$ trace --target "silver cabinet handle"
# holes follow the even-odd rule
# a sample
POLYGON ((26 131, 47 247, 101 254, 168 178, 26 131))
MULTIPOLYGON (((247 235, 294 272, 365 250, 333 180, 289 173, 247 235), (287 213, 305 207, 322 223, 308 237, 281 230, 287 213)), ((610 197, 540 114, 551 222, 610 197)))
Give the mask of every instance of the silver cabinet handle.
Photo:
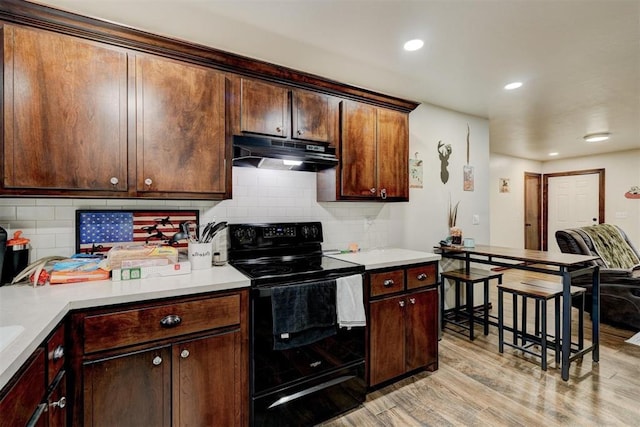
POLYGON ((57 407, 61 409, 65 408, 66 404, 66 398, 67 397, 63 396, 56 402, 51 402, 49 406, 54 408, 57 407))
POLYGON ((383 200, 387 198, 387 193, 385 188, 383 188, 382 190, 381 188, 380 195, 383 200))
POLYGON ((369 190, 371 194, 375 194, 376 193, 376 189, 375 187, 371 187, 373 188, 369 188, 371 189, 369 190))
POLYGON ((119 179, 116 177, 111 177, 110 179, 110 183, 115 186, 116 185, 119 183, 119 179))
POLYGON ((297 134, 299 135, 303 135, 304 131, 302 130, 297 130, 297 134))
POLYGON ((399 301, 399 305, 400 307, 404 307, 405 306, 405 302, 406 301, 403 300, 399 301))
POLYGON ((180 354, 181 358, 185 359, 189 357, 190 353, 187 349, 183 349, 180 354))
POLYGON ((385 281, 384 279, 383 286, 386 287, 390 287, 394 285, 395 284, 394 280, 390 279, 386 279, 385 281))
POLYGON ((148 178, 147 177, 144 181, 144 184, 150 187, 152 185, 153 181, 152 179, 148 178))
POLYGON ((162 362, 162 358, 160 356, 156 356, 152 361, 153 365, 155 366, 159 366, 162 362))
POLYGON ((410 298, 409 300, 411 304, 415 304, 416 303, 416 299, 414 298, 410 298))
POLYGON ((176 315, 167 315, 162 319, 160 320, 160 324, 162 327, 169 328, 175 327, 181 324, 182 320, 180 316, 176 315))
POLYGON ((422 281, 426 280, 428 277, 429 276, 425 273, 421 273, 416 276, 417 280, 422 281))
POLYGON ((280 133, 281 131, 282 133, 282 128, 283 127, 280 126, 276 127, 276 132, 280 133))
POLYGON ((55 361, 63 358, 65 354, 64 347, 61 345, 59 345, 53 350, 52 355, 52 360, 54 360, 55 361))

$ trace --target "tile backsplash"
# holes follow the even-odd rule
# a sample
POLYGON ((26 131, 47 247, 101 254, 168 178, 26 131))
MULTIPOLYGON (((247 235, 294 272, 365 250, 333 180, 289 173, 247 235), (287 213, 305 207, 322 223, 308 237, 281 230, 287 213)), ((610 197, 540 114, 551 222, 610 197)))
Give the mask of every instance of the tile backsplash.
POLYGON ((69 199, 47 198, 0 198, 0 225, 8 230, 10 237, 15 230, 22 230, 24 237, 31 239, 31 261, 50 255, 70 256, 75 250, 75 210, 80 209, 200 209, 200 223, 212 221, 227 221, 231 223, 264 222, 322 221, 325 239, 323 249, 346 249, 350 243, 356 243, 364 249, 401 245, 393 230, 398 230, 398 224, 394 224, 391 215, 395 203, 353 202, 316 202, 316 174, 308 172, 281 171, 233 167, 233 199, 218 202, 210 201, 127 199, 69 199))

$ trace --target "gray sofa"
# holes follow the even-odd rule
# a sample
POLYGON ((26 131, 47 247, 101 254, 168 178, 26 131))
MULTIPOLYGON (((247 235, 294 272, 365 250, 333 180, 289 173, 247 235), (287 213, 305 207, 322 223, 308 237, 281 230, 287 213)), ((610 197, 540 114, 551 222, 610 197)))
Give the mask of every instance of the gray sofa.
MULTIPOLYGON (((555 233, 556 240, 562 252, 567 253, 600 256, 596 262, 600 267, 600 297, 601 322, 634 330, 640 330, 640 260, 640 253, 629 239, 622 229, 617 226, 608 224, 600 224, 593 226, 560 230, 555 233)), ((573 283, 587 289, 586 300, 586 310, 591 311, 591 290, 592 286, 586 276, 575 278, 573 283)))

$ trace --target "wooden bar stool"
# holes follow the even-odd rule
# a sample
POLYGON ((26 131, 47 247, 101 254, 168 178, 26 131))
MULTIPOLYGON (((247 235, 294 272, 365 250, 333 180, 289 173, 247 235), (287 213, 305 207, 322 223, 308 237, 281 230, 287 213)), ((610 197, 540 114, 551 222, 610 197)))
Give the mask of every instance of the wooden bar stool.
POLYGON ((488 335, 489 331, 489 281, 492 279, 498 279, 498 284, 502 283, 502 273, 472 268, 468 272, 464 269, 458 269, 441 273, 441 278, 450 280, 454 282, 454 286, 455 303, 453 309, 445 309, 445 299, 444 290, 441 294, 442 329, 448 322, 468 330, 470 340, 474 340, 474 324, 476 320, 484 326, 484 335, 488 335), (474 284, 483 282, 484 296, 482 308, 482 316, 476 316, 474 304, 474 284), (464 305, 461 305, 460 287, 464 282, 465 288, 466 300, 464 305))
MULTIPOLYGON (((570 291, 573 299, 580 298, 579 305, 577 305, 579 315, 578 316, 578 342, 572 342, 572 352, 582 350, 584 347, 584 313, 586 289, 581 287, 571 286, 570 291)), ((553 282, 537 279, 527 279, 522 281, 523 284, 526 284, 559 291, 561 294, 563 290, 561 283, 553 282)), ((536 304, 535 321, 536 333, 538 333, 540 329, 539 307, 538 306, 539 302, 537 300, 536 304)))
MULTIPOLYGON (((547 351, 550 344, 554 348, 556 364, 560 363, 561 336, 560 327, 560 312, 562 293, 562 284, 537 280, 529 280, 524 283, 510 283, 498 285, 498 320, 499 352, 503 354, 505 345, 515 348, 532 355, 541 358, 541 368, 547 371, 547 351), (512 294, 513 302, 513 324, 511 328, 504 325, 504 292, 512 294), (533 334, 527 332, 527 298, 535 299, 535 330, 533 334), (549 335, 547 331, 547 304, 549 300, 553 300, 555 305, 555 335, 549 335), (504 340, 504 329, 513 331, 513 342, 509 343, 504 340), (518 328, 518 299, 519 295, 522 300, 521 324, 518 328), (540 345, 540 353, 532 349, 533 345, 540 345)), ((579 318, 577 352, 583 348, 583 340, 584 288, 571 286, 571 295, 582 295, 583 303, 579 309, 579 318)), ((571 339, 570 335, 565 339, 571 339)))

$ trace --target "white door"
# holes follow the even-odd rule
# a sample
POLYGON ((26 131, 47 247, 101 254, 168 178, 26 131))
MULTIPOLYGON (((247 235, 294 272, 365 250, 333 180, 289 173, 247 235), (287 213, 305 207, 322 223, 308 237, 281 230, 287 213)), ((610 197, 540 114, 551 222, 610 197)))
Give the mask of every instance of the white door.
POLYGON ((561 252, 555 240, 555 232, 560 229, 580 227, 597 224, 599 215, 599 173, 549 177, 548 182, 548 222, 547 239, 549 252, 561 252))

